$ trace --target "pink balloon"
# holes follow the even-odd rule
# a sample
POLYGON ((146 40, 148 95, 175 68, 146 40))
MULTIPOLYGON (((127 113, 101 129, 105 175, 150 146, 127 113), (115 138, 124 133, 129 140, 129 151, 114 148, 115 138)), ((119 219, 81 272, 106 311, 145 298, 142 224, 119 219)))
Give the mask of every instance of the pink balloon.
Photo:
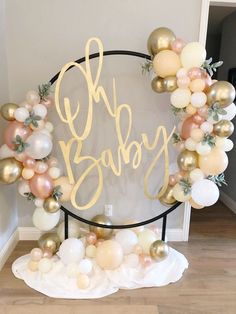
POLYGON ((86 239, 87 243, 91 245, 92 243, 93 245, 96 244, 97 240, 97 237, 95 233, 91 232, 87 235, 86 234, 86 239))
POLYGON ((204 117, 201 116, 197 114, 196 113, 193 117, 193 121, 197 124, 200 125, 204 122, 205 122, 205 121, 204 117))
POLYGON ((179 38, 175 39, 175 40, 171 42, 171 49, 178 54, 181 53, 182 50, 185 45, 185 43, 182 39, 179 38))
POLYGON ((179 78, 178 77, 177 84, 179 88, 187 88, 189 86, 190 82, 190 78, 187 76, 183 76, 179 78))
POLYGON ((170 186, 174 186, 176 184, 176 180, 174 175, 170 175, 169 178, 169 184, 170 186))
POLYGON ((51 178, 48 174, 44 173, 46 174, 35 174, 29 181, 30 188, 33 194, 37 197, 43 199, 48 198, 51 194, 53 190, 53 182, 51 178))
POLYGON ((53 104, 54 106, 54 101, 53 97, 49 96, 45 98, 45 99, 40 102, 40 104, 41 104, 47 107, 48 108, 52 106, 53 104))
POLYGON ((187 118, 184 122, 182 126, 181 135, 182 138, 186 140, 186 139, 190 137, 191 131, 194 129, 199 128, 199 125, 195 122, 194 121, 193 117, 188 117, 190 118, 187 118))
POLYGON ((204 105, 204 106, 198 109, 197 111, 198 115, 206 119, 208 116, 208 109, 209 109, 207 105, 204 105))
POLYGON ((18 134, 22 139, 24 141, 25 141, 27 137, 31 134, 31 130, 27 127, 24 126, 24 124, 17 121, 12 121, 14 122, 10 122, 5 129, 4 133, 3 134, 4 144, 5 142, 10 149, 14 149, 15 148, 15 144, 14 146, 13 142, 18 134))
POLYGON ((194 68, 189 69, 188 74, 189 78, 192 80, 202 78, 202 73, 201 69, 197 67, 192 67, 194 68))
POLYGON ((30 158, 26 158, 24 161, 24 167, 32 169, 35 167, 36 161, 34 159, 30 158))
POLYGON ((151 256, 146 254, 141 254, 139 257, 141 265, 144 267, 147 267, 151 265, 153 261, 152 260, 151 256))

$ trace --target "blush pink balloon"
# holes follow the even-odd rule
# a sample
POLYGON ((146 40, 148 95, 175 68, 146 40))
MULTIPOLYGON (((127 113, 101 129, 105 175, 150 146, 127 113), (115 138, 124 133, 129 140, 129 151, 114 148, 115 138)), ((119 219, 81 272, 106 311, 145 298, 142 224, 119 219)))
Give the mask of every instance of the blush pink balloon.
POLYGON ((51 258, 53 255, 53 253, 48 249, 44 249, 43 252, 43 258, 51 258))
POLYGON ((58 166, 58 162, 57 158, 53 157, 50 157, 48 161, 48 166, 50 167, 54 167, 58 166))
POLYGON ((209 74, 207 74, 205 80, 205 89, 203 90, 208 91, 209 87, 213 84, 213 80, 211 78, 209 74))
POLYGON ((205 105, 204 106, 198 109, 197 111, 198 115, 206 119, 208 116, 208 107, 209 106, 205 105))
POLYGON ((12 121, 14 122, 10 122, 5 129, 5 130, 3 134, 4 144, 5 142, 10 149, 14 149, 15 148, 15 144, 14 146, 13 142, 18 134, 22 139, 24 142, 31 133, 31 130, 27 127, 24 126, 24 124, 17 121, 12 121))
POLYGON ((197 67, 194 67, 188 70, 188 75, 191 80, 193 80, 197 79, 202 78, 202 73, 201 69, 197 67))
POLYGON ((141 254, 139 257, 140 262, 143 267, 147 267, 151 265, 153 261, 152 260, 151 256, 150 256, 146 254, 141 254))
POLYGON ((44 97, 46 98, 44 99, 39 103, 47 107, 48 108, 52 106, 53 104, 54 106, 54 101, 53 97, 49 96, 48 97, 44 97))
POLYGON ((170 175, 169 178, 169 184, 170 186, 174 186, 176 184, 176 180, 174 175, 170 175))
POLYGON ((51 194, 53 190, 53 182, 51 178, 48 174, 44 173, 46 174, 35 174, 29 181, 30 188, 33 194, 37 197, 41 199, 43 199, 48 198, 51 194))
POLYGON ((182 50, 185 45, 185 41, 184 43, 183 39, 177 38, 175 40, 171 42, 171 49, 178 54, 181 53, 182 50))
POLYGON ((42 161, 37 161, 35 165, 34 170, 36 173, 41 174, 45 173, 48 169, 48 164, 42 161))
POLYGON ((43 253, 41 249, 39 248, 33 248, 30 253, 31 260, 35 261, 39 261, 43 256, 43 253))
POLYGON ((34 159, 30 158, 26 158, 24 161, 24 167, 32 169, 35 167, 36 163, 36 161, 34 159))
POLYGON ((179 88, 187 88, 189 86, 190 82, 190 78, 187 76, 183 76, 179 78, 178 77, 177 84, 179 88))
POLYGON ((175 178, 176 182, 178 182, 186 177, 188 173, 182 170, 180 171, 175 174, 175 178))
POLYGON ((193 117, 193 120, 196 124, 201 125, 204 121, 205 123, 205 118, 197 114, 196 113, 193 117))
POLYGON ((86 236, 86 242, 91 245, 91 244, 94 245, 97 241, 97 237, 95 233, 91 232, 87 235, 86 236))
POLYGON ((185 140, 190 137, 191 131, 194 129, 199 128, 199 125, 195 122, 194 121, 193 117, 190 117, 186 119, 183 123, 181 133, 181 137, 185 140))

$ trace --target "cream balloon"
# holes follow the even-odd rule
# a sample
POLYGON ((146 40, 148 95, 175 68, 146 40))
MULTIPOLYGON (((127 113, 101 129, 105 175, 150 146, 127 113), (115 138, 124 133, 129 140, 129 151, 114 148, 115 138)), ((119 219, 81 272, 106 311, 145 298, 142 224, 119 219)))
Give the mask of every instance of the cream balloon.
POLYGON ((71 193, 73 189, 74 186, 71 184, 70 183, 68 177, 67 177, 64 176, 59 178, 54 181, 54 186, 60 186, 61 188, 61 192, 63 193, 60 199, 61 202, 65 202, 70 200, 71 193))
POLYGON ((95 245, 88 245, 86 248, 86 257, 91 258, 95 258, 96 254, 96 251, 97 249, 95 245))
POLYGON ((51 167, 50 169, 49 167, 48 173, 51 178, 55 180, 59 178, 61 174, 61 172, 60 168, 56 167, 51 167))
POLYGON ((191 93, 189 89, 187 89, 177 88, 171 95, 171 103, 174 107, 179 108, 185 108, 190 102, 191 97, 191 93))
POLYGON ((188 43, 182 50, 180 57, 182 65, 184 68, 189 69, 193 67, 201 67, 204 62, 206 58, 206 51, 203 45, 198 42, 190 42, 192 43, 188 43))
POLYGON ((138 234, 138 240, 139 244, 142 248, 144 253, 148 254, 149 252, 150 247, 152 243, 156 240, 157 240, 157 236, 154 231, 153 231, 149 229, 144 229, 143 231, 138 234))
POLYGON ((191 197, 190 191, 189 193, 185 193, 183 188, 180 183, 178 183, 174 186, 173 191, 173 195, 176 200, 180 202, 184 202, 188 201, 191 197))
POLYGON ((55 213, 48 213, 42 208, 36 208, 33 214, 33 223, 35 227, 42 231, 48 231, 52 229, 58 224, 60 217, 60 211, 59 211, 55 213))
POLYGON ((204 174, 200 168, 195 168, 197 169, 192 170, 189 175, 190 179, 192 182, 196 182, 196 181, 204 179, 204 174))
POLYGON ((191 194, 193 201, 202 206, 210 206, 216 203, 219 197, 219 190, 216 184, 210 180, 206 179, 196 181, 192 186, 191 194))
POLYGON ((48 132, 52 133, 54 129, 54 127, 52 123, 48 121, 45 123, 45 128, 46 128, 48 132))
POLYGON ((196 146, 197 144, 192 138, 188 138, 185 142, 185 148, 190 151, 194 151, 196 150, 196 146))
POLYGON ((34 176, 34 170, 30 168, 24 168, 22 171, 22 176, 25 180, 29 180, 30 179, 34 176))

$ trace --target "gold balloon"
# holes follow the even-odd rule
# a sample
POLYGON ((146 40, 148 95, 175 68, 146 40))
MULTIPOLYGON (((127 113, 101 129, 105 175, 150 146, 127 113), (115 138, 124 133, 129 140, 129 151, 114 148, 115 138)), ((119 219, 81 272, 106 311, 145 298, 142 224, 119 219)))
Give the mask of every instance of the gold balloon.
POLYGON ((173 92, 176 88, 177 90, 177 80, 176 76, 167 76, 169 77, 165 77, 163 80, 163 84, 165 91, 169 92, 173 92))
POLYGON ((166 190, 163 195, 159 198, 160 203, 166 206, 174 205, 177 201, 176 200, 173 196, 173 187, 169 185, 168 186, 166 190))
POLYGON ((39 238, 38 243, 39 247, 44 251, 44 250, 48 250, 52 252, 52 254, 55 254, 58 250, 60 246, 60 239, 56 233, 45 233, 39 238))
MULTIPOLYGON (((112 235, 113 231, 112 229, 103 228, 90 225, 92 226, 89 227, 91 232, 94 232, 97 236, 97 238, 107 239, 108 238, 112 235)), ((106 216, 102 214, 96 216, 91 220, 94 222, 106 225, 112 225, 112 223, 110 219, 106 216)))
POLYGON ((153 90, 154 91, 158 93, 163 93, 165 90, 163 82, 163 79, 158 77, 155 77, 152 81, 151 85, 153 90))
POLYGON ((20 178, 22 171, 23 167, 22 163, 18 161, 14 158, 7 158, 0 160, 0 183, 7 184, 11 184, 15 182, 20 178))
POLYGON ((234 126, 232 122, 228 120, 222 120, 220 121, 214 125, 214 132, 217 136, 222 137, 229 137, 234 131, 234 126))
POLYGON ((209 105, 213 105, 215 103, 219 103, 220 106, 223 107, 223 108, 228 106, 234 101, 235 97, 235 90, 233 86, 233 85, 226 81, 217 81, 210 86, 208 91, 207 94, 208 103, 209 105))
POLYGON ((46 212, 50 213, 54 213, 58 211, 60 209, 60 205, 58 201, 53 197, 48 197, 50 198, 47 198, 44 202, 43 206, 46 212))
POLYGON ((177 162, 180 169, 186 171, 190 171, 196 168, 197 168, 198 164, 198 155, 196 152, 192 151, 185 150, 181 152, 178 157, 177 162))
POLYGON ((17 104, 13 103, 7 103, 1 106, 1 114, 4 119, 8 121, 12 121, 15 120, 14 115, 15 110, 19 107, 17 104))
POLYGON ((162 27, 154 30, 150 35, 148 39, 147 46, 148 50, 151 55, 154 55, 158 53, 158 52, 162 50, 171 49, 171 43, 176 39, 175 35, 170 29, 163 27, 162 27))
POLYGON ((167 244, 163 241, 162 240, 158 240, 154 242, 153 242, 150 247, 150 254, 153 259, 158 262, 162 261, 163 260, 168 256, 169 248, 167 244))

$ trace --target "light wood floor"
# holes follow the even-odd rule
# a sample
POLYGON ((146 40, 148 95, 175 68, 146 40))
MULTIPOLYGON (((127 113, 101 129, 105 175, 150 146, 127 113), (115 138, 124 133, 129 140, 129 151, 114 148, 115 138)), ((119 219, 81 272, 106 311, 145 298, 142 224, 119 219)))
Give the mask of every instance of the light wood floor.
POLYGON ((202 210, 196 210, 192 213, 190 241, 186 243, 172 243, 171 245, 186 256, 190 264, 182 279, 178 282, 165 287, 124 291, 124 290, 105 298, 96 300, 69 300, 49 298, 29 288, 20 280, 15 279, 11 272, 11 264, 17 257, 29 252, 36 243, 28 241, 19 243, 0 274, 0 314, 52 314, 56 313, 71 314, 77 313, 82 314, 154 314, 160 313, 167 314, 193 314, 197 313, 212 314, 236 314, 236 216, 220 203, 213 207, 202 210))

